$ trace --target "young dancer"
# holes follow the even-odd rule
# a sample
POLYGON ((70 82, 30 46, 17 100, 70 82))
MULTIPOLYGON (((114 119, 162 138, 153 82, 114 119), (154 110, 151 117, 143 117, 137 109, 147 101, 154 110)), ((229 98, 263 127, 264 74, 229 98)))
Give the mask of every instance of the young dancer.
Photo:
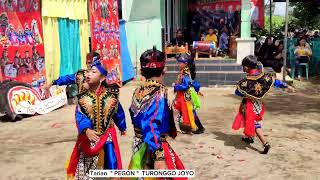
POLYGON ((179 113, 178 117, 178 121, 181 121, 182 116, 182 122, 180 122, 180 130, 187 133, 191 132, 195 134, 199 134, 203 133, 205 129, 202 125, 198 117, 196 112, 200 107, 200 103, 198 95, 202 95, 200 92, 200 84, 194 80, 196 75, 195 68, 195 64, 193 58, 188 54, 182 54, 177 57, 178 64, 179 62, 180 73, 178 76, 177 82, 174 86, 174 90, 176 93, 176 97, 174 103, 174 107, 179 113))
POLYGON ((106 82, 107 72, 99 60, 99 56, 94 56, 95 60, 92 65, 90 70, 82 70, 73 75, 69 75, 61 77, 51 83, 54 85, 59 85, 76 84, 78 88, 78 101, 75 112, 77 128, 79 134, 71 156, 70 160, 67 164, 67 178, 84 179, 92 179, 88 176, 89 170, 102 169, 122 169, 122 165, 116 132, 114 125, 118 127, 122 135, 126 135, 126 129, 125 114, 121 105, 118 100, 119 92, 118 88, 111 88, 106 82))
POLYGON ((168 136, 175 138, 176 136, 176 130, 172 111, 168 105, 167 92, 167 88, 162 84, 165 72, 165 54, 155 48, 146 51, 140 56, 141 70, 141 74, 146 78, 146 82, 140 87, 136 89, 133 95, 131 107, 129 109, 135 133, 133 144, 133 153, 130 164, 129 169, 171 169, 169 170, 178 169, 184 169, 182 162, 167 141, 168 136))
POLYGON ((271 146, 267 141, 263 133, 261 124, 258 122, 263 119, 264 111, 264 104, 262 101, 263 99, 273 86, 279 88, 284 88, 288 86, 286 84, 278 80, 273 79, 272 75, 263 73, 258 67, 259 63, 260 63, 255 56, 251 55, 245 57, 242 62, 243 71, 247 73, 247 76, 239 81, 235 93, 237 95, 243 97, 238 113, 234 121, 232 128, 235 130, 242 128, 244 128, 244 135, 246 136, 241 139, 247 143, 253 143, 253 136, 257 135, 264 147, 262 154, 267 154, 271 146))

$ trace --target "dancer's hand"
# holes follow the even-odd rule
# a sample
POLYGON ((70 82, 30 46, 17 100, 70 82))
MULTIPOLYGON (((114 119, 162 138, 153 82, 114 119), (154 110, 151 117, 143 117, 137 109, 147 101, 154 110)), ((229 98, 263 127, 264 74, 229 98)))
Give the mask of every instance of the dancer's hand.
POLYGON ((198 94, 198 95, 203 97, 205 95, 203 93, 199 91, 197 94, 198 94))
POLYGON ((126 136, 127 135, 127 131, 122 131, 121 134, 121 136, 126 136))
POLYGON ((294 87, 290 86, 289 85, 287 89, 289 90, 286 90, 290 93, 295 93, 296 92, 294 87))
POLYGON ((154 164, 154 168, 157 170, 163 170, 167 169, 167 166, 165 161, 163 160, 159 161, 155 161, 154 164))
POLYGON ((172 101, 168 100, 167 102, 168 104, 168 106, 171 110, 172 106, 172 101))
POLYGON ((84 89, 89 90, 89 88, 90 88, 88 83, 86 81, 84 84, 83 82, 83 87, 84 89))
POLYGON ((43 88, 44 88, 44 89, 49 91, 52 85, 52 83, 46 83, 43 88))
POLYGON ((115 107, 117 103, 118 100, 116 98, 112 98, 110 102, 111 107, 115 107))
POLYGON ((86 132, 86 135, 90 141, 96 142, 99 141, 99 136, 96 134, 99 134, 95 131, 90 129, 86 129, 85 134, 86 132))

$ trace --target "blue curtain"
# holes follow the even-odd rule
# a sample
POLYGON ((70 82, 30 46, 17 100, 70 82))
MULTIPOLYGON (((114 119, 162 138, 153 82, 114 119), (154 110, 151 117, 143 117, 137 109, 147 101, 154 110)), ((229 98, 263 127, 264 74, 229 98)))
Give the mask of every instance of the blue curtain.
POLYGON ((77 20, 72 20, 64 18, 58 18, 59 33, 60 49, 60 76, 75 73, 81 68, 81 61, 80 42, 80 36, 79 21, 77 20))
POLYGON ((119 21, 120 27, 120 42, 121 58, 122 76, 122 81, 125 82, 126 82, 134 78, 134 71, 130 55, 129 50, 127 44, 127 39, 125 25, 125 20, 121 20, 119 21))

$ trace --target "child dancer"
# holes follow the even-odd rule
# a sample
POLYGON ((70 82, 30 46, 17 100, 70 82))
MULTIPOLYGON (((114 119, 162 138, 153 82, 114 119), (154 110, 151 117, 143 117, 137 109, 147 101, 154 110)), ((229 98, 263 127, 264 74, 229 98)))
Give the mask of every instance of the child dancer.
POLYGON ((264 111, 264 104, 262 100, 270 90, 272 86, 282 88, 288 87, 286 84, 278 80, 273 80, 272 75, 263 73, 259 70, 258 65, 261 62, 258 62, 256 57, 252 55, 249 55, 242 60, 243 71, 247 73, 247 76, 238 82, 236 91, 235 92, 236 95, 243 97, 242 103, 241 103, 239 111, 234 121, 232 128, 235 130, 242 128, 244 128, 244 135, 246 136, 241 139, 247 143, 253 143, 253 136, 257 135, 264 147, 262 154, 267 154, 271 147, 265 138, 263 133, 261 124, 258 122, 263 119, 264 111))
POLYGON ((119 92, 118 88, 111 88, 105 83, 107 72, 99 60, 99 56, 94 56, 95 60, 89 71, 82 70, 73 75, 69 75, 61 77, 51 83, 54 85, 59 85, 76 84, 78 88, 78 102, 76 108, 76 122, 79 134, 69 162, 67 165, 67 178, 84 179, 91 179, 88 175, 89 170, 102 169, 122 169, 122 165, 115 127, 114 124, 118 127, 122 135, 126 135, 126 129, 125 114, 121 105, 118 100, 119 92))
POLYGON ((162 84, 165 71, 165 54, 155 48, 146 51, 140 56, 141 70, 141 74, 146 78, 146 82, 140 87, 136 89, 133 95, 131 107, 129 109, 135 133, 133 144, 133 153, 130 164, 129 169, 167 169, 171 170, 176 169, 182 170, 184 167, 180 159, 167 141, 168 136, 175 138, 176 136, 176 130, 173 118, 173 114, 168 104, 167 93, 167 88, 162 84))
POLYGON ((176 93, 176 97, 174 103, 175 109, 179 112, 178 121, 180 121, 182 115, 182 123, 180 122, 180 130, 181 130, 187 133, 191 132, 195 134, 199 134, 203 133, 205 129, 202 125, 197 115, 196 110, 200 108, 200 103, 198 95, 203 95, 199 92, 200 90, 200 84, 194 80, 195 76, 195 64, 193 58, 188 54, 182 54, 177 57, 178 64, 179 62, 180 73, 178 76, 177 82, 174 86, 174 90, 176 93))

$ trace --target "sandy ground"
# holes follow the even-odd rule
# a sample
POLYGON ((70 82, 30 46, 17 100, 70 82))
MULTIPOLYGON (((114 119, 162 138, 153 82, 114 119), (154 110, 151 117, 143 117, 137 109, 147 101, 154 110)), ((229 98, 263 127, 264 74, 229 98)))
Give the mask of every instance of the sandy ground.
MULTIPOLYGON (((202 99, 203 105, 199 115, 206 129, 205 135, 185 135, 179 134, 176 140, 170 141, 173 147, 181 157, 187 169, 196 169, 196 178, 205 180, 216 179, 320 179, 320 147, 319 143, 320 135, 320 85, 309 83, 298 83, 296 93, 289 93, 277 90, 270 94, 266 100, 266 114, 263 123, 263 127, 272 148, 268 155, 261 155, 262 146, 258 140, 251 146, 244 144, 241 140, 241 132, 232 132, 231 125, 241 100, 233 95, 234 88, 207 88, 202 90, 205 95, 202 99)), ((76 135, 76 130, 74 122, 74 106, 67 106, 46 115, 31 117, 18 122, 7 122, 3 117, 0 123, 0 140, 1 144, 0 159, 0 179, 7 180, 23 179, 27 180, 34 179, 65 179, 64 165, 72 150, 76 135)), ((128 166, 131 154, 131 143, 133 132, 129 117, 127 115, 128 136, 119 138, 124 167, 128 166)), ((121 101, 126 110, 129 106, 134 86, 128 86, 121 89, 121 101)))

